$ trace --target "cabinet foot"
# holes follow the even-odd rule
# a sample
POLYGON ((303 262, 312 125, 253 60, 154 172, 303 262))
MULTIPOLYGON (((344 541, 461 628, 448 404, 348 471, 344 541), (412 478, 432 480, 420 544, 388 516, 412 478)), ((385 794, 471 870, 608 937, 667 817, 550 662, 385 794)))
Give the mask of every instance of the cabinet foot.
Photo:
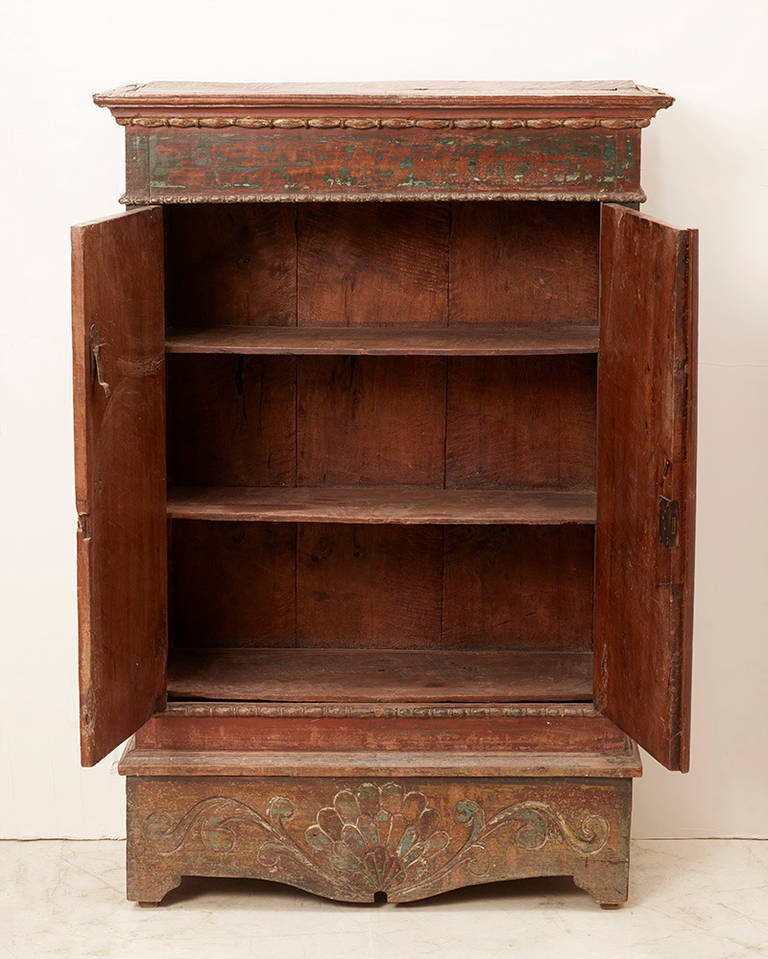
POLYGON ((629 865, 628 861, 589 863, 580 871, 573 876, 574 883, 586 892, 604 909, 613 909, 621 907, 628 899, 629 865))
POLYGON ((129 857, 127 879, 127 899, 137 902, 138 906, 148 908, 159 905, 166 894, 180 885, 182 878, 180 874, 166 873, 161 870, 157 870, 155 863, 142 864, 141 861, 132 861, 129 857))

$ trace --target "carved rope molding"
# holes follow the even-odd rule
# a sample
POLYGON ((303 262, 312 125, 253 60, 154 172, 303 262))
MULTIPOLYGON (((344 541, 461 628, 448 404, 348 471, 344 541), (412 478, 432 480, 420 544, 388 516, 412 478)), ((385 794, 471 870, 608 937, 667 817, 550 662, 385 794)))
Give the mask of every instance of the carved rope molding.
POLYGON ((399 898, 425 892, 460 869, 477 881, 491 876, 491 853, 487 842, 493 837, 498 844, 536 852, 549 843, 563 845, 585 857, 599 852, 608 841, 609 825, 602 816, 587 813, 575 828, 553 804, 531 800, 510 804, 488 818, 481 804, 465 798, 454 805, 454 826, 445 827, 440 814, 423 792, 411 790, 396 781, 381 785, 367 783, 338 791, 329 806, 321 807, 301 838, 291 835, 285 825, 295 817, 294 803, 278 795, 269 801, 265 815, 240 800, 224 797, 210 797, 197 802, 177 822, 164 813, 152 813, 144 820, 143 834, 161 857, 174 855, 188 842, 200 841, 207 850, 224 855, 233 851, 238 843, 238 826, 253 826, 265 835, 254 851, 256 863, 277 879, 323 890, 334 897, 348 899, 395 890, 399 898), (503 836, 497 835, 506 828, 513 831, 503 836))
POLYGON ((396 129, 410 128, 471 130, 494 128, 505 129, 526 127, 532 129, 548 129, 560 127, 583 129, 598 127, 617 129, 643 128, 651 124, 648 118, 571 118, 559 119, 539 118, 523 119, 503 118, 499 119, 467 118, 416 119, 412 118, 314 118, 186 117, 117 117, 117 123, 123 126, 132 126, 148 128, 165 127, 194 128, 224 128, 228 127, 292 129, 297 128, 315 128, 320 129, 343 128, 366 130, 375 128, 396 129))

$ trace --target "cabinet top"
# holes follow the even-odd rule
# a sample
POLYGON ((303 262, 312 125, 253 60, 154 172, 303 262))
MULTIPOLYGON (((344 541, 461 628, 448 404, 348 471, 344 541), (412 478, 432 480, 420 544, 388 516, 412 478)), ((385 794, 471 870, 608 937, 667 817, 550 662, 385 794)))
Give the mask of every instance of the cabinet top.
POLYGON ((647 121, 659 110, 672 104, 673 98, 652 88, 627 81, 499 82, 453 82, 283 83, 209 83, 157 81, 125 86, 94 95, 94 102, 110 109, 117 119, 168 115, 169 111, 188 116, 241 116, 257 109, 268 116, 276 112, 288 116, 300 113, 329 116, 363 111, 384 117, 412 113, 421 116, 483 115, 489 117, 554 118, 624 118, 647 121))

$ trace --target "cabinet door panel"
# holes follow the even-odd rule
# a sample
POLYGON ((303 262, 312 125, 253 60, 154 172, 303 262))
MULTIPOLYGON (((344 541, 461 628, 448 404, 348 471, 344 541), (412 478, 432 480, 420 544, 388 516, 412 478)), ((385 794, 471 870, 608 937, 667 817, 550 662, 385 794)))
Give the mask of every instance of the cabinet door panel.
POLYGON ((595 698, 598 707, 666 767, 686 771, 689 765, 690 701, 695 501, 696 383, 696 301, 697 231, 677 230, 622 207, 606 204, 601 211, 601 336, 598 383, 598 456, 595 618, 595 698))
POLYGON ((78 575, 81 756, 83 765, 93 765, 138 728, 164 699, 167 646, 167 597, 163 279, 163 214, 160 207, 139 210, 72 229, 73 336, 76 491, 78 516, 78 575))

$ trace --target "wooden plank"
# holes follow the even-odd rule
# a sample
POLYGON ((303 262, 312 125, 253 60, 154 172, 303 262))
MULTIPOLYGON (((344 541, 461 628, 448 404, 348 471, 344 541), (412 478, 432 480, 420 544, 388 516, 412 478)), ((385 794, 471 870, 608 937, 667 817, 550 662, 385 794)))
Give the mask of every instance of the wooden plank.
MULTIPOLYGON (((172 331, 166 338, 166 352, 174 354, 236 354, 341 355, 422 356, 523 355, 596 353, 598 349, 598 327, 564 323, 560 325, 540 324, 511 324, 506 326, 481 325, 447 328, 395 327, 312 327, 232 326, 172 331)), ((498 311, 490 310, 487 315, 498 316, 498 311)))
POLYGON ((296 361, 292 357, 172 356, 167 359, 168 447, 169 480, 177 485, 293 485, 296 480, 296 361))
POLYGON ((163 286, 163 222, 161 209, 147 209, 72 228, 72 278, 76 495, 78 516, 78 583, 81 761, 91 766, 133 733, 164 700, 167 641, 167 612, 163 286))
POLYGON ((298 295, 298 326, 370 326, 404 324, 425 327, 445 325, 447 300, 449 209, 445 204, 426 203, 406 206, 388 203, 363 204, 303 204, 299 207, 297 225, 298 259, 297 275, 298 295))
POLYGON ((281 204, 262 204, 237 205, 197 204, 167 207, 165 211, 167 264, 167 326, 183 322, 192 326, 218 327, 232 322, 235 317, 241 326, 296 326, 296 210, 281 204))
POLYGON ((190 521, 171 523, 170 553, 171 631, 172 642, 198 646, 211 645, 249 645, 257 641, 260 646, 293 646, 296 638, 296 528, 287 524, 225 524, 190 521))
MULTIPOLYGON (((361 751, 365 750, 474 751, 574 752, 620 750, 626 746, 626 736, 612 722, 593 710, 578 714, 563 708, 559 716, 551 706, 547 715, 536 715, 534 706, 530 715, 504 716, 460 715, 430 716, 420 715, 417 707, 411 716, 354 715, 198 715, 207 704, 188 704, 191 714, 165 710, 151 718, 135 735, 135 744, 138 749, 263 750, 361 751)), ((329 712, 336 707, 329 703, 326 708, 329 712)))
POLYGON ((141 84, 132 84, 93 95, 94 101, 113 110, 118 117, 124 110, 139 108, 149 116, 153 110, 168 108, 182 112, 187 108, 227 108, 228 115, 237 116, 237 110, 251 111, 256 108, 286 108, 332 110, 344 107, 373 108, 384 113, 390 108, 401 111, 404 107, 442 110, 495 107, 507 111, 533 109, 557 114, 572 110, 580 118, 585 108, 596 110, 603 116, 622 115, 643 116, 669 106, 674 100, 660 91, 625 80, 590 80, 586 81, 428 81, 419 83, 391 81, 380 82, 288 83, 157 81, 141 84))
POLYGON ((592 648, 594 543, 594 528, 581 526, 535 527, 506 526, 486 527, 453 526, 445 530, 444 583, 441 645, 445 648, 484 649, 578 650, 589 652, 592 648))
POLYGON ((598 317, 598 281, 599 203, 530 202, 482 203, 465 202, 452 204, 450 267, 450 325, 455 327, 492 321, 506 326, 534 324, 543 332, 549 324, 557 328, 567 337, 590 336, 587 330, 571 330, 568 325, 590 328, 595 336, 598 317))
POLYGON ((441 702, 582 701, 592 699, 592 655, 585 652, 473 651, 326 649, 218 649, 172 649, 168 678, 168 695, 175 698, 294 701, 374 701, 441 702))
POLYGON ((477 490, 449 490, 414 487, 347 487, 343 488, 287 487, 197 487, 170 489, 168 496, 168 514, 169 518, 233 522, 359 523, 364 524, 534 524, 595 523, 596 500, 593 492, 477 490))
POLYGON ((591 356, 576 357, 456 358, 448 359, 445 486, 457 488, 548 488, 582 490, 595 488, 596 360, 591 356))
POLYGON ((503 777, 510 779, 521 777, 589 777, 615 779, 641 776, 642 770, 636 747, 629 746, 623 750, 610 751, 556 752, 402 751, 252 751, 144 750, 132 748, 123 755, 118 769, 122 775, 143 777, 158 776, 308 777, 333 776, 346 780, 350 777, 398 777, 402 776, 503 777))
POLYGON ((445 361, 437 357, 306 357, 298 361, 298 450, 297 481, 299 485, 329 486, 352 485, 404 485, 443 486, 445 435, 445 361))
POLYGON ((601 318, 602 340, 599 377, 598 514, 596 541, 595 655, 596 699, 601 709, 666 767, 686 771, 689 765, 690 695, 695 511, 697 232, 671 228, 622 207, 603 208, 601 251, 601 318))
POLYGON ((403 648, 431 648, 440 645, 443 561, 443 531, 437 526, 311 524, 298 526, 296 591, 297 613, 297 645, 318 647, 403 648))

